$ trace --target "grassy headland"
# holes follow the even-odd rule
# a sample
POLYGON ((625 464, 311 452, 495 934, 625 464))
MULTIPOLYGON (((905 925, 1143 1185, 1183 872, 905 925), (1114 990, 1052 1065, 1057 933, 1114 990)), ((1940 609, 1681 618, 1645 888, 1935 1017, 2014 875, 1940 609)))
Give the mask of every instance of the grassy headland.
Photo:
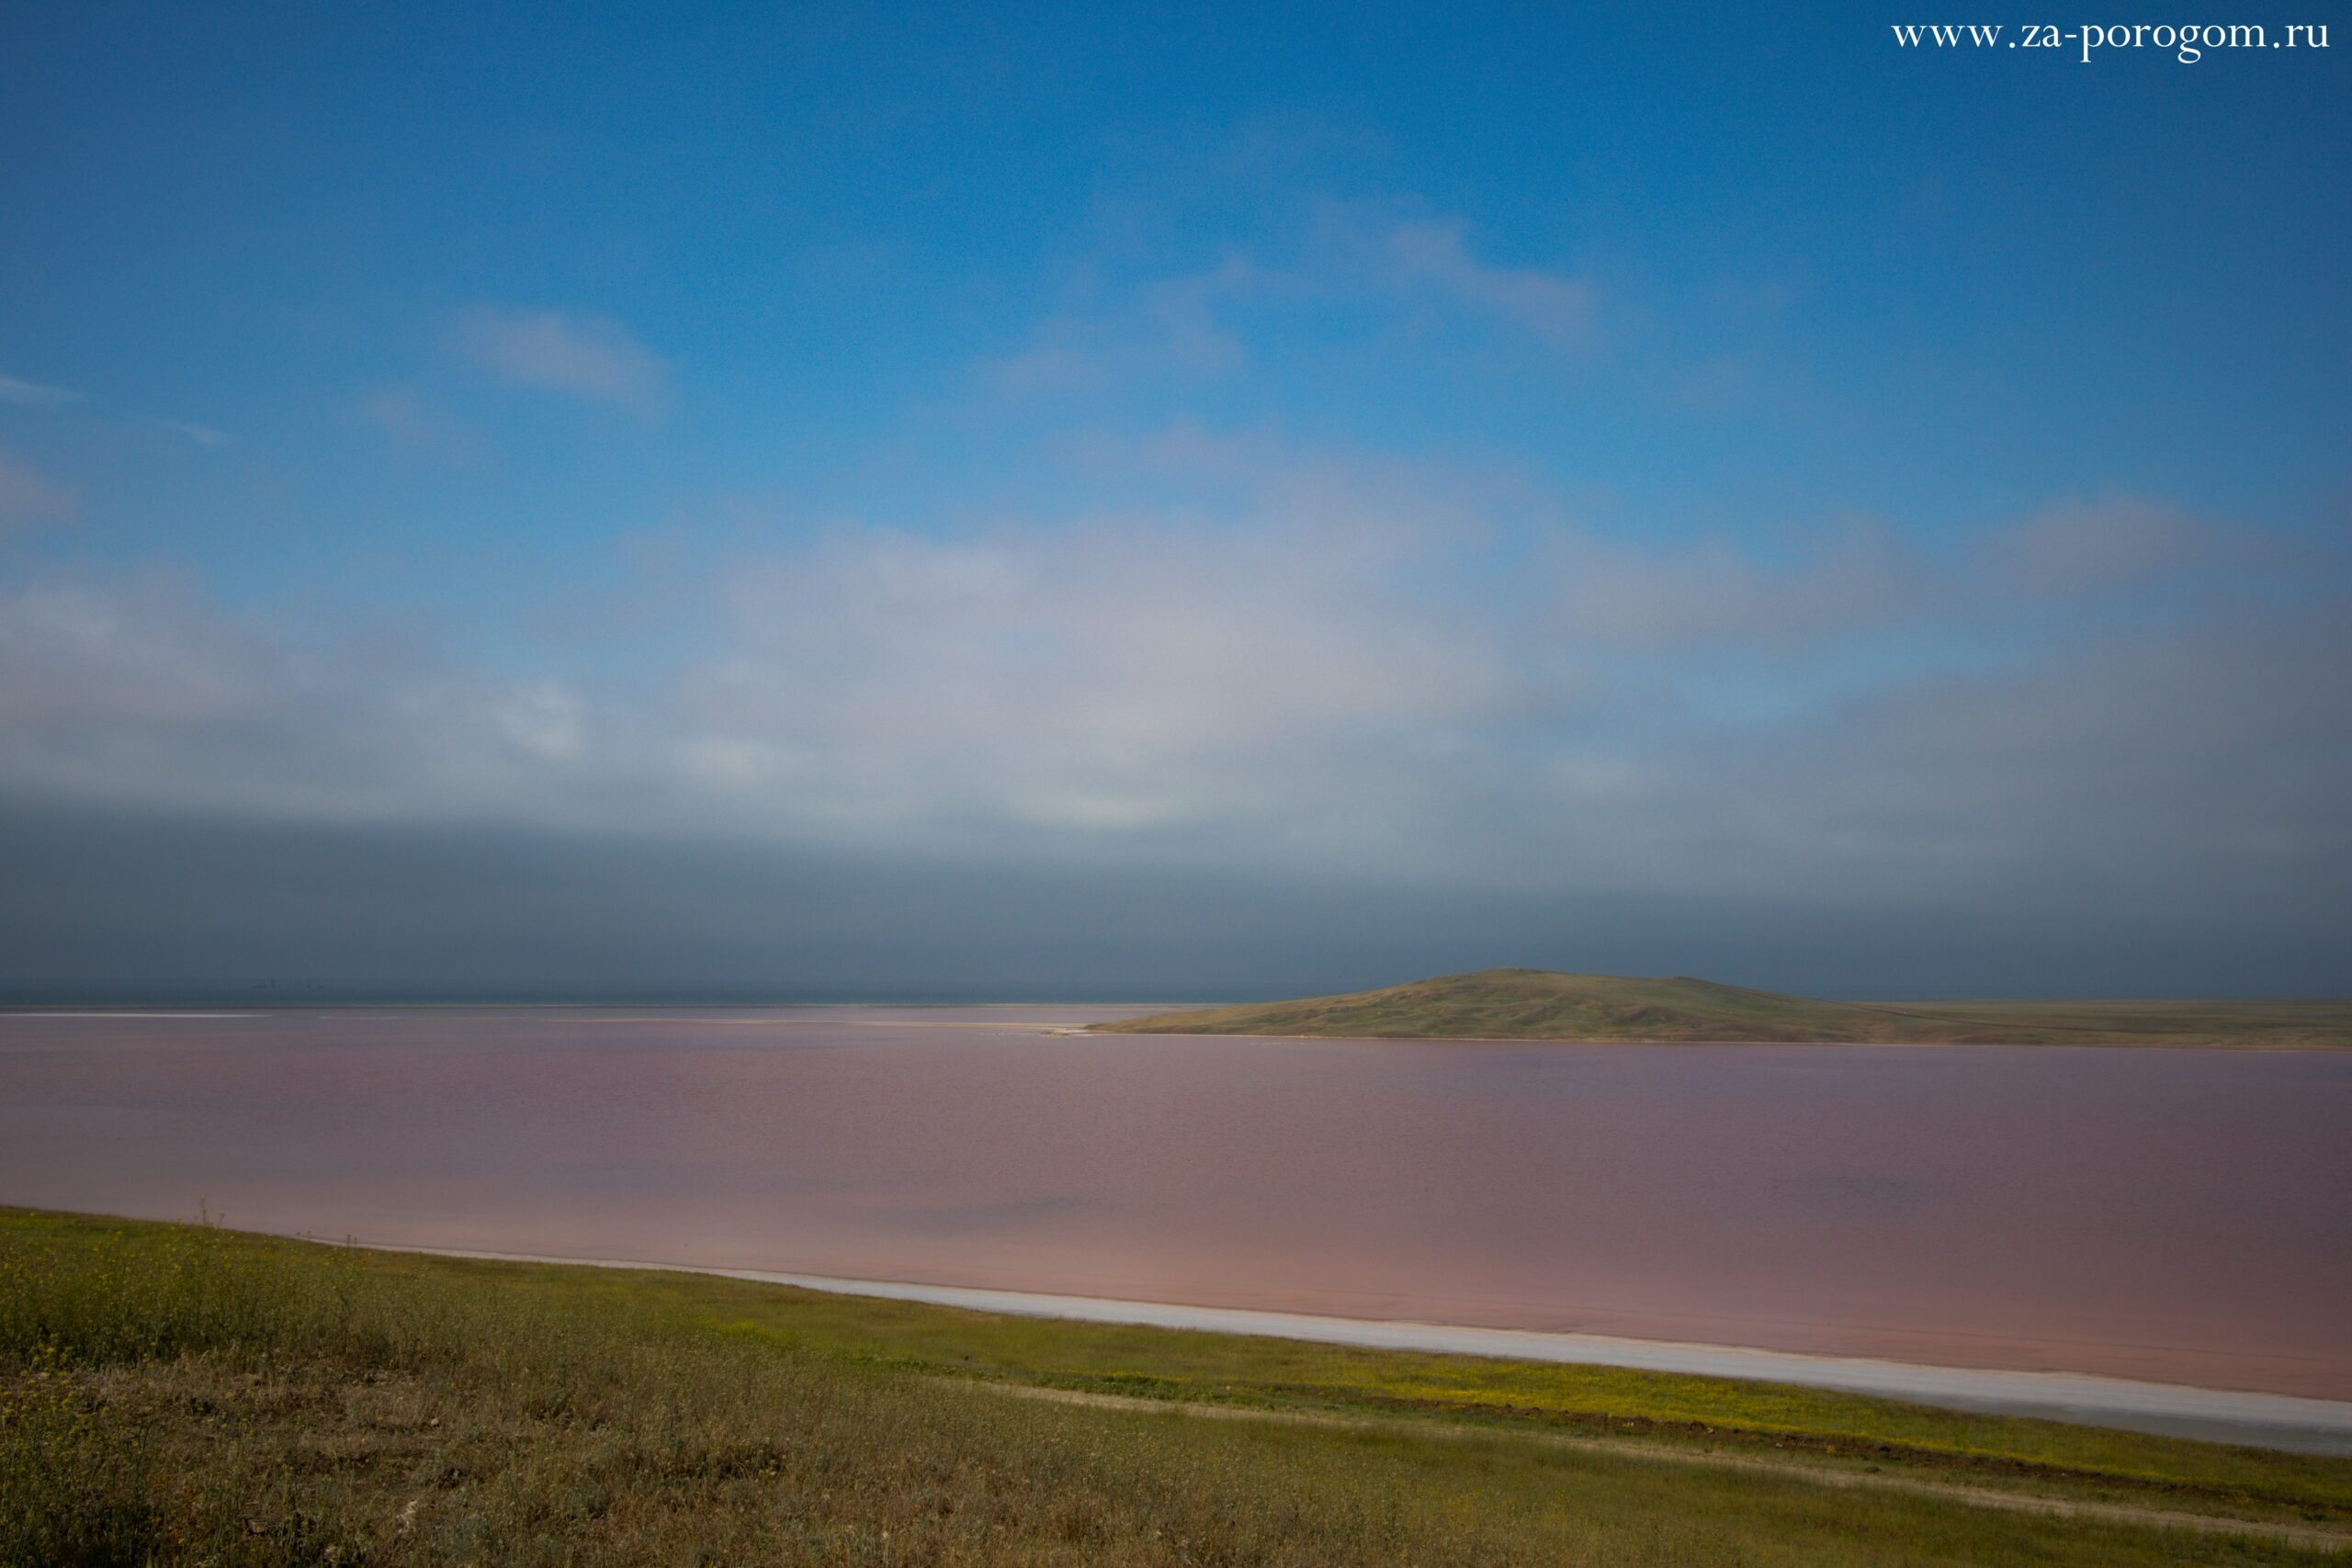
POLYGON ((1642 978, 1501 968, 1427 979, 1376 990, 1283 1002, 1176 1011, 1098 1024, 1097 1032, 1372 1038, 1764 1043, 2007 1043, 2143 1044, 2288 1048, 2352 1048, 2352 1001, 1830 1002, 1681 977, 1642 978))
POLYGON ((699 1277, 371 1254, 200 1228, 0 1211, 0 1562, 436 1563, 442 1562, 1202 1563, 2018 1564, 2270 1563, 2328 1561, 2352 1533, 2352 1463, 1984 1416, 1766 1385, 1014 1318, 699 1277))

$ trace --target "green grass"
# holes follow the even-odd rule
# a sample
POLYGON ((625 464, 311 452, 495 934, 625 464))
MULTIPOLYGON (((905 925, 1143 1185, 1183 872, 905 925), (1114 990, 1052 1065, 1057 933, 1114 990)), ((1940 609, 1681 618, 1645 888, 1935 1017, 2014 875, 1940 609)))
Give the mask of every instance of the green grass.
POLYGON ((1928 1478, 2340 1522, 2352 1507, 2352 1464, 2029 1423, 1996 1421, 1760 1385, 1022 1319, 696 1277, 379 1255, 189 1227, 0 1211, 0 1562, 429 1563, 455 1562, 1182 1563, 1996 1564, 2283 1563, 2330 1560, 2272 1541, 1994 1511, 1938 1497, 1717 1465, 1709 1450, 1851 1476, 1928 1478), (1349 1423, 1189 1419, 1182 1403, 1101 1410, 1007 1397, 1008 1385, 1082 1388, 1176 1401, 1336 1412, 1349 1423), (1662 1464, 1649 1451, 1666 1442, 1703 1462, 1662 1464))
POLYGON ((1443 976, 1368 992, 1151 1015, 1095 1025, 1098 1032, 1380 1038, 1825 1043, 2153 1044, 2296 1048, 2352 1047, 2352 1001, 1840 1003, 1736 987, 1687 977, 1639 978, 1507 968, 1443 976))

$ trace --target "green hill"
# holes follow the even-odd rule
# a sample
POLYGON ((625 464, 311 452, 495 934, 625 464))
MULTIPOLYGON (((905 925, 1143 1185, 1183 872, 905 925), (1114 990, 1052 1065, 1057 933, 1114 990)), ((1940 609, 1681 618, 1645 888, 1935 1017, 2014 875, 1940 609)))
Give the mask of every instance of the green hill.
POLYGON ((1835 1003, 1682 977, 1644 978, 1498 968, 1345 995, 1165 1013, 1096 1025, 1101 1032, 1368 1038, 1429 1038, 1597 1041, 1953 1043, 1978 1043, 2340 1047, 2352 1043, 2352 1005, 2340 1002, 1934 1003, 1835 1003))

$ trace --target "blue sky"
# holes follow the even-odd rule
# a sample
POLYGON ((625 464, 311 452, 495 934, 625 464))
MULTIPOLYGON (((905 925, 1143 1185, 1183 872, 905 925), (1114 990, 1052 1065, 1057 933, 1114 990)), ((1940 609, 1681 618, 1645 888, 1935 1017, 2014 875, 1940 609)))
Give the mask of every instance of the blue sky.
MULTIPOLYGON (((25 842, 94 821, 308 874, 319 835, 478 835, 581 878, 576 905, 620 897, 659 866, 695 909, 694 854, 773 859, 753 945, 663 958, 626 921, 455 970, 424 946, 328 947, 283 967, 323 983, 560 985, 619 965, 645 984, 982 975, 1272 988, 1493 957, 1868 989, 2341 988, 2352 720, 2343 691, 2352 376, 2352 100, 2341 51, 1904 51, 1877 8, 628 8, 226 6, 16 9, 0 33, 0 822, 25 842), (1072 942, 1069 909, 1171 897, 1178 885, 1314 942, 1175 951, 1166 920, 1122 949, 1072 942), (908 900, 858 951, 811 943, 808 857, 908 900), (1023 938, 937 919, 981 872, 1046 879, 1023 938), (1635 905, 1679 910, 1655 941, 1607 943, 1635 905), (2023 908, 2050 924, 2023 963, 2007 936, 2023 908), (1898 933, 1855 960, 1855 929, 1898 933)), ((117 866, 69 931, 28 903, 14 984, 275 974, 296 893, 256 891, 244 949, 129 914, 155 890, 117 866)), ((379 874, 347 882, 353 929, 427 927, 500 896, 457 873, 394 909, 379 874)))

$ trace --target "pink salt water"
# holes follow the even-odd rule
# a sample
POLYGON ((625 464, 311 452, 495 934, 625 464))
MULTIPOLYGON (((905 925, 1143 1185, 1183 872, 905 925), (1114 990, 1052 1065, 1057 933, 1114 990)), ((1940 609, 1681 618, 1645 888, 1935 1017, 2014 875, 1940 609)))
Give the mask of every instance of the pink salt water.
POLYGON ((358 1010, 196 1016, 0 1014, 0 1202, 167 1218, 208 1207, 235 1226, 407 1245, 695 1264, 1151 1301, 1699 1341, 1979 1367, 2067 1371, 2346 1400, 2352 1388, 2352 1054, 1975 1047, 1525 1045, 1045 1035, 1118 1009, 799 1009, 750 1010, 358 1010))

